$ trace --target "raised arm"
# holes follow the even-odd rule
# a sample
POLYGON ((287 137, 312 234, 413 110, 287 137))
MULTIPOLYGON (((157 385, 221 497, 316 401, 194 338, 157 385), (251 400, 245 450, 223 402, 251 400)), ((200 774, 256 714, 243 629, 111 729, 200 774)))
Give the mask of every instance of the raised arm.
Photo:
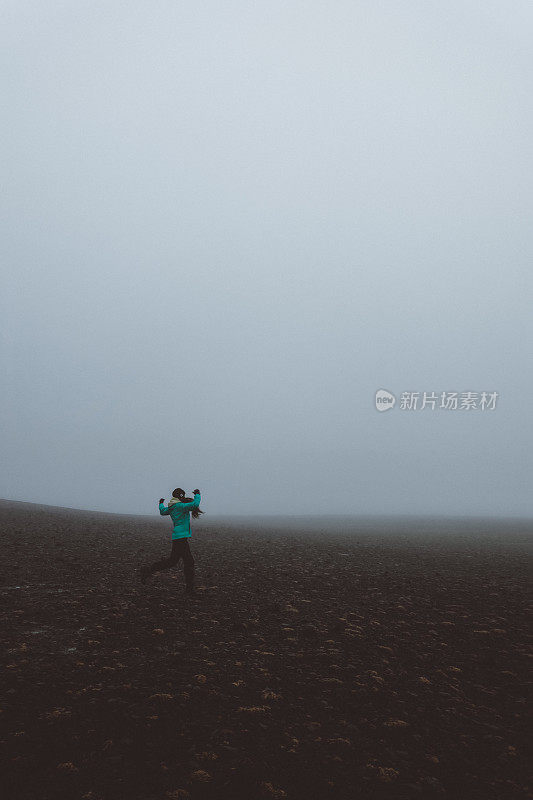
POLYGON ((159 504, 159 511, 160 515, 169 515, 170 513, 170 508, 166 507, 165 507, 163 499, 160 499, 159 504))
POLYGON ((194 500, 190 502, 181 502, 179 505, 180 509, 190 510, 194 508, 199 506, 201 497, 199 490, 195 490, 194 495, 194 500))

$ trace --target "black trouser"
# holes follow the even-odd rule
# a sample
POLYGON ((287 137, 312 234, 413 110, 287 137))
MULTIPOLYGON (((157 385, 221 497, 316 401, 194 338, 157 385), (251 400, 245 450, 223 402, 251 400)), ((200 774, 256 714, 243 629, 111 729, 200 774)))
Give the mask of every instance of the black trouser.
POLYGON ((194 580, 194 561, 189 546, 188 538, 180 538, 172 541, 172 549, 169 557, 153 563, 149 568, 151 573, 163 570, 176 565, 183 558, 184 572, 187 588, 192 588, 194 580))

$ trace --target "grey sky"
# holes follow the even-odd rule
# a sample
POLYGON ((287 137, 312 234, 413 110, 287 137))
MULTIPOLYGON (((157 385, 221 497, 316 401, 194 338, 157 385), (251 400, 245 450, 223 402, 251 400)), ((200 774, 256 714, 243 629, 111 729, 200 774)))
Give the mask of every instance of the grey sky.
POLYGON ((532 240, 532 7, 530 3, 414 0, 350 2, 53 2, 3 2, 0 38, 2 117, 2 261, 6 274, 2 304, 2 497, 86 508, 147 513, 176 486, 202 489, 204 510, 215 513, 418 513, 524 515, 532 514, 532 240), (500 395, 494 412, 374 410, 374 392, 382 387, 392 391, 497 391, 500 395))

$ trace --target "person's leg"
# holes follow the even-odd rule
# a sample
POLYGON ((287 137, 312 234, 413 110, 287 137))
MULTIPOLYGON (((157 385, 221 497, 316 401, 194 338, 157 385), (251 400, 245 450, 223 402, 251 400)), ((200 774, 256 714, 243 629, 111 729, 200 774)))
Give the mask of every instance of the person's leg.
POLYGON ((169 557, 160 560, 145 568, 144 570, 144 574, 149 575, 155 572, 161 571, 176 565, 181 557, 179 544, 180 540, 172 540, 172 546, 171 553, 169 557))
POLYGON ((183 541, 183 547, 182 554, 184 565, 184 573, 186 581, 186 591, 189 593, 193 593, 194 589, 194 560, 190 550, 188 538, 184 538, 183 541))

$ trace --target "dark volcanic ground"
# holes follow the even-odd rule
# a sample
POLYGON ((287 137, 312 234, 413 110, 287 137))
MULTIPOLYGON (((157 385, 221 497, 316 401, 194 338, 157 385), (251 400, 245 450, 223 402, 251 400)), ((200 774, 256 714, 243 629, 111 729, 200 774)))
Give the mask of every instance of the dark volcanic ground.
POLYGON ((528 797, 526 747, 527 592, 531 563, 531 527, 524 523, 415 521, 295 520, 291 528, 281 520, 195 522, 191 548, 196 559, 198 598, 185 599, 181 567, 155 576, 143 587, 135 574, 140 563, 155 560, 170 550, 170 525, 167 519, 101 514, 2 501, 2 599, 3 675, 0 711, 9 800, 149 800, 286 798, 290 800, 453 798, 484 800, 528 797))

